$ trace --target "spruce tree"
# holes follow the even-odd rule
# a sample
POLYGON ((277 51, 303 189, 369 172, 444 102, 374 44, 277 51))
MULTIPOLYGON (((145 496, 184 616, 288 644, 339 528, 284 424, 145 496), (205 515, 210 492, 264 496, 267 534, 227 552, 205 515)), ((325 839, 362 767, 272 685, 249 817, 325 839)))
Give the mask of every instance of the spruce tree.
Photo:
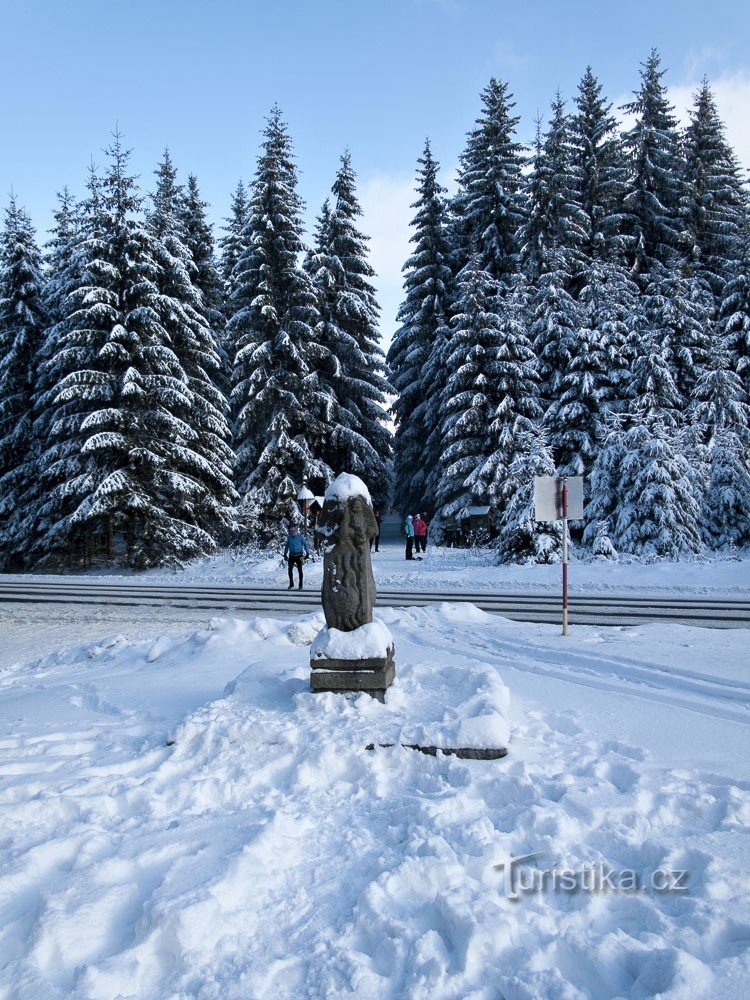
POLYGON ((616 516, 613 525, 612 541, 618 551, 649 557, 677 559, 684 555, 700 552, 702 545, 698 502, 695 496, 689 462, 675 446, 674 440, 658 415, 646 415, 623 434, 621 445, 623 453, 617 490, 616 516))
MULTIPOLYGON (((645 290, 641 298, 640 307, 643 326, 648 332, 645 340, 640 344, 655 344, 667 368, 678 398, 671 405, 682 414, 693 395, 695 384, 700 372, 707 362, 712 328, 713 299, 708 284, 698 276, 683 275, 678 271, 655 263, 649 273, 643 275, 645 290)), ((635 397, 645 388, 637 373, 643 362, 639 357, 635 362, 636 378, 635 397)))
POLYGON ((323 461, 336 472, 347 471, 357 475, 367 483, 378 505, 385 505, 389 494, 389 475, 387 463, 390 456, 391 436, 385 424, 387 395, 394 392, 383 374, 383 355, 379 346, 378 319, 379 310, 371 280, 374 272, 367 259, 367 238, 356 226, 362 212, 356 196, 356 181, 349 154, 345 152, 333 185, 331 202, 325 206, 318 228, 315 252, 308 260, 307 268, 317 295, 319 319, 316 329, 317 341, 327 349, 331 363, 323 375, 335 405, 321 446, 323 461))
POLYGON ((20 563, 26 553, 18 528, 25 515, 24 495, 35 476, 36 442, 33 434, 34 394, 46 320, 42 294, 42 261, 30 218, 12 196, 6 212, 0 244, 0 566, 7 568, 20 563))
POLYGON ((226 224, 223 228, 224 235, 219 239, 220 255, 220 270, 225 286, 225 293, 226 297, 231 296, 233 275, 235 267, 247 248, 250 236, 247 228, 250 216, 250 208, 244 184, 240 179, 232 195, 230 212, 230 216, 224 220, 226 224))
POLYGON ((517 278, 509 294, 503 295, 501 311, 495 299, 495 316, 487 322, 493 333, 490 355, 491 364, 487 370, 489 382, 488 397, 497 402, 491 414, 485 446, 491 452, 472 478, 473 488, 494 510, 496 524, 502 524, 506 508, 515 488, 510 468, 524 449, 525 435, 533 434, 542 414, 538 399, 538 376, 534 355, 525 331, 525 318, 528 306, 528 290, 524 279, 517 278))
POLYGON ((586 324, 578 333, 569 366, 561 381, 559 399, 553 400, 546 412, 544 422, 550 432, 552 449, 560 475, 585 476, 584 484, 588 487, 588 478, 596 459, 603 436, 603 417, 612 395, 608 354, 605 340, 596 329, 586 324))
POLYGON ((225 380, 225 357, 220 347, 220 331, 224 319, 218 308, 218 290, 211 287, 212 239, 194 178, 186 191, 177 181, 177 170, 166 150, 156 171, 157 185, 153 195, 149 223, 157 242, 155 248, 159 269, 158 286, 169 302, 163 321, 170 345, 186 378, 191 400, 190 411, 184 415, 190 427, 191 473, 204 487, 202 520, 215 522, 215 533, 228 529, 231 523, 229 509, 236 497, 232 483, 233 454, 230 445, 229 406, 223 391, 225 380))
POLYGON ((530 328, 529 333, 538 363, 541 401, 545 409, 560 398, 562 382, 576 348, 577 335, 582 321, 578 305, 567 290, 571 276, 561 252, 545 254, 547 261, 544 273, 536 280, 536 290, 529 303, 530 328))
POLYGON ((520 119, 512 113, 515 103, 507 85, 492 78, 482 94, 482 112, 468 138, 467 146, 460 160, 459 190, 454 202, 456 252, 460 268, 473 258, 471 266, 486 270, 493 280, 508 284, 517 269, 519 246, 519 230, 524 220, 523 147, 516 137, 516 130, 520 119))
POLYGON ((747 458, 750 435, 727 427, 716 432, 709 445, 709 471, 707 488, 703 496, 701 523, 706 541, 717 550, 750 545, 750 473, 747 458))
POLYGON ((684 187, 683 182, 684 170, 680 149, 680 138, 673 109, 669 102, 658 53, 653 49, 642 69, 640 86, 633 101, 624 107, 627 112, 636 116, 636 123, 623 137, 630 164, 629 176, 623 206, 628 215, 627 223, 630 259, 639 275, 648 272, 654 264, 671 266, 682 250, 682 226, 681 209, 684 187))
POLYGON ((290 140, 278 106, 273 108, 268 118, 253 187, 248 228, 251 240, 235 266, 227 332, 233 356, 232 397, 235 419, 236 481, 246 507, 259 512, 266 540, 278 532, 280 519, 293 513, 285 483, 301 484, 303 477, 329 480, 333 473, 320 458, 328 413, 336 403, 320 379, 320 371, 329 360, 328 350, 317 342, 315 328, 319 318, 313 286, 298 260, 303 251, 301 215, 303 205, 297 190, 297 174, 290 140))
POLYGON ((730 356, 720 339, 716 336, 711 343, 710 360, 697 382, 694 400, 690 408, 690 416, 696 429, 707 442, 705 459, 707 466, 707 481, 702 494, 702 514, 701 521, 705 541, 715 549, 750 544, 750 471, 747 458, 750 441, 750 410, 740 377, 732 368, 730 356))
POLYGON ((213 232, 205 214, 209 204, 201 198, 195 175, 189 174, 179 208, 184 241, 191 255, 196 271, 192 282, 202 296, 202 309, 216 338, 217 342, 221 342, 225 320, 223 315, 224 293, 222 276, 217 266, 213 232))
POLYGON ((604 353, 606 360, 606 381, 601 384, 599 392, 604 412, 627 410, 630 406, 631 394, 632 362, 640 351, 640 341, 638 317, 638 286, 631 280, 623 266, 619 262, 593 259, 578 297, 583 327, 592 330, 590 350, 604 353))
POLYGON ((577 199, 583 215, 584 235, 581 250, 585 260, 613 261, 621 259, 623 251, 623 229, 622 200, 626 189, 627 171, 624 153, 611 103, 603 96, 601 85, 589 66, 579 85, 576 101, 576 114, 572 117, 570 136, 574 177, 578 185, 577 199))
POLYGON ((685 157, 685 182, 682 199, 683 224, 688 235, 690 259, 694 267, 709 283, 714 296, 719 297, 739 256, 742 220, 745 200, 739 166, 735 154, 725 140, 724 126, 719 117, 708 81, 704 80, 695 97, 690 122, 685 131, 684 141, 685 157))
POLYGON ((172 266, 165 245, 137 219, 140 201, 127 168, 128 156, 117 133, 109 151, 109 166, 101 182, 92 177, 76 257, 77 282, 67 295, 65 314, 54 335, 54 351, 46 366, 45 422, 51 428, 50 441, 38 464, 46 495, 37 514, 36 558, 45 561, 67 561, 100 548, 112 555, 112 538, 117 531, 124 534, 128 561, 133 567, 177 562, 213 549, 217 528, 227 521, 222 475, 202 454, 207 446, 193 428, 194 414, 202 405, 179 358, 185 345, 177 334, 184 304, 164 291, 165 267, 172 266))
POLYGON ((488 431, 503 400, 501 380, 502 372, 498 356, 504 341, 501 318, 498 314, 499 285, 480 265, 481 259, 478 254, 462 272, 457 289, 457 307, 451 321, 451 335, 445 360, 446 382, 441 401, 443 466, 438 503, 445 517, 461 511, 465 506, 490 503, 490 491, 477 481, 480 471, 493 450, 493 439, 488 431))
POLYGON ((641 327, 641 352, 634 363, 630 388, 631 396, 631 409, 638 413, 657 420, 671 430, 675 430, 681 423, 682 413, 685 407, 685 400, 679 391, 675 381, 669 355, 669 345, 660 339, 657 326, 650 322, 649 316, 643 316, 641 327))
POLYGON ((522 265, 527 279, 535 281, 548 270, 551 261, 561 259, 572 276, 582 266, 586 219, 578 199, 581 183, 578 165, 574 162, 569 118, 559 91, 552 105, 552 116, 544 140, 538 134, 533 166, 527 185, 527 217, 519 235, 522 265))
POLYGON ((733 366, 742 379, 746 395, 750 396, 750 218, 743 230, 743 249, 741 257, 733 273, 723 290, 720 304, 719 323, 733 366))
POLYGON ((79 208, 66 186, 58 196, 58 207, 53 216, 53 224, 46 248, 44 264, 45 280, 43 296, 48 325, 52 326, 58 322, 64 311, 64 303, 67 292, 67 277, 68 269, 77 239, 80 217, 79 208))
POLYGON ((399 511, 422 510, 433 505, 434 499, 428 491, 428 478, 438 458, 433 447, 439 424, 438 394, 428 380, 432 372, 431 355, 441 350, 440 332, 448 321, 451 287, 451 251, 446 230, 445 191, 437 179, 439 167, 427 140, 422 157, 418 160, 416 213, 412 221, 414 251, 403 267, 405 297, 398 314, 399 325, 388 354, 392 383, 399 395, 392 407, 397 422, 394 446, 394 504, 399 511))

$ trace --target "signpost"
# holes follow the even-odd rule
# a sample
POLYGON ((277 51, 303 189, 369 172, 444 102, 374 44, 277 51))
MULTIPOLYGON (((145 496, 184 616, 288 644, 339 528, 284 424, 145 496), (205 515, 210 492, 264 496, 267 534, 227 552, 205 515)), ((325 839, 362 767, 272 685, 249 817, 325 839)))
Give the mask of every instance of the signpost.
POLYGON ((314 495, 307 486, 307 481, 304 477, 302 485, 297 495, 297 500, 302 504, 304 520, 303 529, 303 533, 306 539, 308 531, 308 512, 310 500, 314 500, 315 499, 314 495))
POLYGON ((535 520, 540 521, 553 521, 563 519, 562 558, 562 634, 567 637, 568 633, 568 519, 579 519, 583 518, 583 477, 566 477, 544 476, 534 478, 535 520))

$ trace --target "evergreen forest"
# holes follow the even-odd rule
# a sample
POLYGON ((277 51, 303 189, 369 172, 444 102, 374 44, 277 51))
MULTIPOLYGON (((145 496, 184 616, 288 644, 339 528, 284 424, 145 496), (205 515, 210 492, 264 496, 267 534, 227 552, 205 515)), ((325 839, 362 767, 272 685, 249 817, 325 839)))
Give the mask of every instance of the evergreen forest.
POLYGON ((654 50, 643 64, 631 104, 616 109, 589 67, 569 103, 557 93, 529 148, 522 143, 510 84, 492 78, 480 95, 478 116, 466 137, 454 193, 448 196, 429 140, 418 158, 410 256, 403 268, 404 294, 387 357, 381 348, 380 315, 351 155, 345 152, 308 238, 293 144, 279 107, 266 120, 254 174, 232 192, 224 225, 215 234, 195 175, 182 176, 166 150, 145 193, 132 174, 122 135, 114 133, 101 169, 91 168, 78 196, 62 188, 48 238, 43 243, 17 197, 10 197, 0 235, 0 570, 72 567, 110 560, 136 568, 177 564, 237 541, 265 546, 301 514, 295 497, 304 482, 317 496, 342 470, 362 477, 379 507, 430 514, 436 537, 471 508, 489 507, 492 544, 503 562, 557 561, 561 546, 560 525, 534 521, 533 478, 540 475, 584 475, 586 518, 576 529, 576 543, 596 555, 677 558, 707 550, 730 551, 750 544, 750 205, 745 172, 728 142, 708 80, 699 87, 684 127, 671 104, 659 55, 654 50))

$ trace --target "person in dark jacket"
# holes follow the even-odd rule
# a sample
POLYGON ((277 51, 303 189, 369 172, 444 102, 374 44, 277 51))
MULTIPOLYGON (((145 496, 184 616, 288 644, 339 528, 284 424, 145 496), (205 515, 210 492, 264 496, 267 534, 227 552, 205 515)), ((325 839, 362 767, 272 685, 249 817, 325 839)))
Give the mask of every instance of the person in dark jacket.
POLYGON ((428 529, 427 522, 422 514, 418 514, 413 522, 415 545, 415 549, 418 555, 420 551, 425 554, 428 529))
POLYGON ((374 510, 374 516, 377 526, 377 533, 374 537, 370 539, 370 549, 372 550, 374 541, 374 551, 379 553, 379 545, 381 526, 382 516, 379 510, 374 510))
POLYGON ((295 565, 298 572, 298 589, 303 590, 303 560, 309 556, 309 551, 306 539, 299 533, 299 529, 293 524, 289 530, 284 551, 284 557, 288 562, 289 590, 294 588, 293 572, 295 565))

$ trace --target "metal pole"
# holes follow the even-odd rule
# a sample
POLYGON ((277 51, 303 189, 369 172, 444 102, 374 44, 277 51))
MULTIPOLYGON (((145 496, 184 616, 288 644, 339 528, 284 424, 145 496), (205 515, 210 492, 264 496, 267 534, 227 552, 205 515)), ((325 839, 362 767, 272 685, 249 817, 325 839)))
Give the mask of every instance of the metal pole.
POLYGON ((562 544, 563 547, 562 554, 562 636, 568 636, 568 519, 568 494, 567 477, 563 477, 562 488, 563 539, 562 544))

